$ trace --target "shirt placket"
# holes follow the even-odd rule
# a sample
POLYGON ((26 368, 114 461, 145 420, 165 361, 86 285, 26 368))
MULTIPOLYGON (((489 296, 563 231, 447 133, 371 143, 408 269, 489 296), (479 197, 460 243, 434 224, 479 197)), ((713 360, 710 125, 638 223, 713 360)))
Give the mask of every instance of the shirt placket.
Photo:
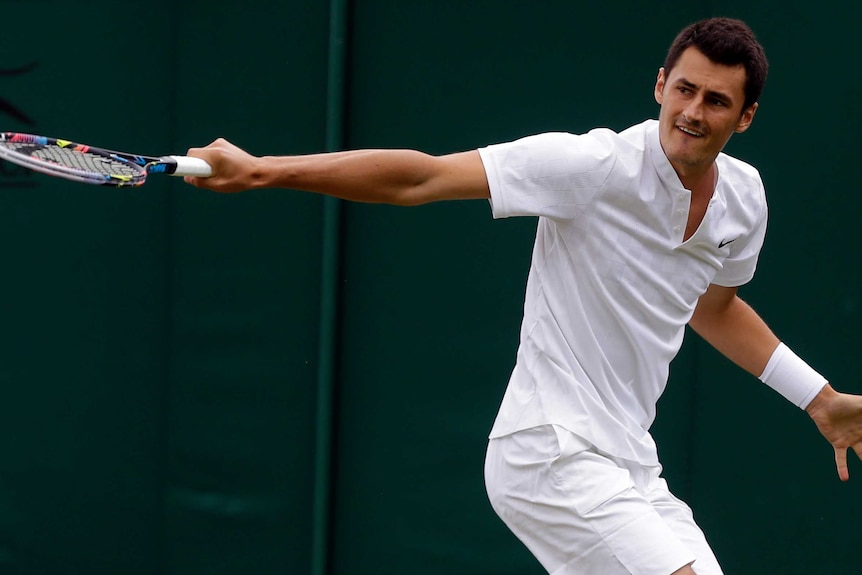
POLYGON ((691 196, 690 192, 684 191, 675 192, 672 208, 671 217, 671 223, 674 240, 679 244, 683 243, 685 230, 687 225, 688 216, 690 208, 690 200, 691 196))

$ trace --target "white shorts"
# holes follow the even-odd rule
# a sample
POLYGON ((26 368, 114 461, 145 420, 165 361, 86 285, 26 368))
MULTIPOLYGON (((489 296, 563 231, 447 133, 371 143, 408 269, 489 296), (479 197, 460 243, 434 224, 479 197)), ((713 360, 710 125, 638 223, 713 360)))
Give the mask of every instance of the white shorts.
POLYGON ((722 571, 687 505, 670 493, 658 466, 650 467, 602 454, 581 438, 557 426, 545 425, 490 440, 485 465, 486 488, 493 508, 551 575, 668 575, 691 563, 697 575, 722 575, 722 571))

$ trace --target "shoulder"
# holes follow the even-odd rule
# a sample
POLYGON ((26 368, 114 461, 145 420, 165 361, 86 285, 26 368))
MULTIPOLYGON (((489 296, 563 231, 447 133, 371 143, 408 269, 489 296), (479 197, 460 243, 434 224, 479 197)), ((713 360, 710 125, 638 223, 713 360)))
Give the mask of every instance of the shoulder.
POLYGON ((490 145, 480 150, 529 150, 534 152, 555 151, 563 151, 604 155, 611 154, 620 151, 630 151, 634 149, 644 150, 648 121, 620 132, 604 127, 598 127, 583 133, 575 133, 560 131, 545 132, 520 138, 512 141, 490 145))
POLYGON ((515 152, 543 157, 550 153, 557 155, 561 152, 593 152, 597 154, 611 151, 614 147, 616 134, 609 130, 602 128, 598 128, 582 134, 558 131, 541 133, 527 136, 508 142, 493 144, 481 149, 497 153, 508 153, 515 152))
POLYGON ((639 135, 636 127, 619 133, 609 128, 600 127, 581 134, 566 132, 547 132, 528 136, 508 142, 490 145, 478 150, 484 161, 512 168, 544 171, 585 172, 610 172, 620 157, 629 157, 634 153, 643 152, 645 145, 645 136, 639 135))
POLYGON ((719 171, 720 189, 719 198, 724 204, 729 216, 741 222, 747 222, 754 230, 766 224, 768 209, 765 189, 759 171, 748 163, 721 153, 717 159, 719 171))
POLYGON ((716 158, 720 176, 725 184, 738 193, 749 197, 753 196, 765 198, 765 191, 760 173, 754 166, 737 158, 722 153, 716 158))

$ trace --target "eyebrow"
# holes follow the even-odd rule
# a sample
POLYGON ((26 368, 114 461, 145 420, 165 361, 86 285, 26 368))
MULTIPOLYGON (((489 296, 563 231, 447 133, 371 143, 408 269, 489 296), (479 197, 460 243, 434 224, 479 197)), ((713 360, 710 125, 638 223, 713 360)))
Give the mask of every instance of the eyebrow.
MULTIPOLYGON (((706 95, 710 97, 719 99, 730 103, 734 102, 733 98, 729 95, 719 91, 707 90, 706 95)), ((677 82, 687 87, 692 88, 699 88, 696 84, 681 77, 677 82)))

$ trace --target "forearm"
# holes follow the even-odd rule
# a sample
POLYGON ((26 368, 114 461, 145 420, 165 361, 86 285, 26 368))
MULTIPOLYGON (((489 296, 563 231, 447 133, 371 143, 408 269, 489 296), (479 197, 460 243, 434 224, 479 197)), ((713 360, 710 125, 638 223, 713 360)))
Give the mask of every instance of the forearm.
POLYGON ((254 188, 285 188, 320 193, 352 201, 406 205, 422 203, 421 189, 433 179, 436 159, 423 153, 407 150, 360 150, 353 151, 301 156, 267 156, 259 159, 254 188))
POLYGON ((812 400, 826 385, 826 380, 778 339, 754 310, 735 295, 727 297, 730 292, 716 288, 707 294, 698 305, 690 324, 699 334, 718 350, 734 362, 754 375, 789 401, 801 408, 807 407, 812 400))
POLYGON ((736 364, 758 378, 762 374, 771 356, 779 344, 779 340, 767 325, 751 307, 738 297, 733 297, 725 307, 709 311, 699 305, 689 325, 710 344, 736 364))

